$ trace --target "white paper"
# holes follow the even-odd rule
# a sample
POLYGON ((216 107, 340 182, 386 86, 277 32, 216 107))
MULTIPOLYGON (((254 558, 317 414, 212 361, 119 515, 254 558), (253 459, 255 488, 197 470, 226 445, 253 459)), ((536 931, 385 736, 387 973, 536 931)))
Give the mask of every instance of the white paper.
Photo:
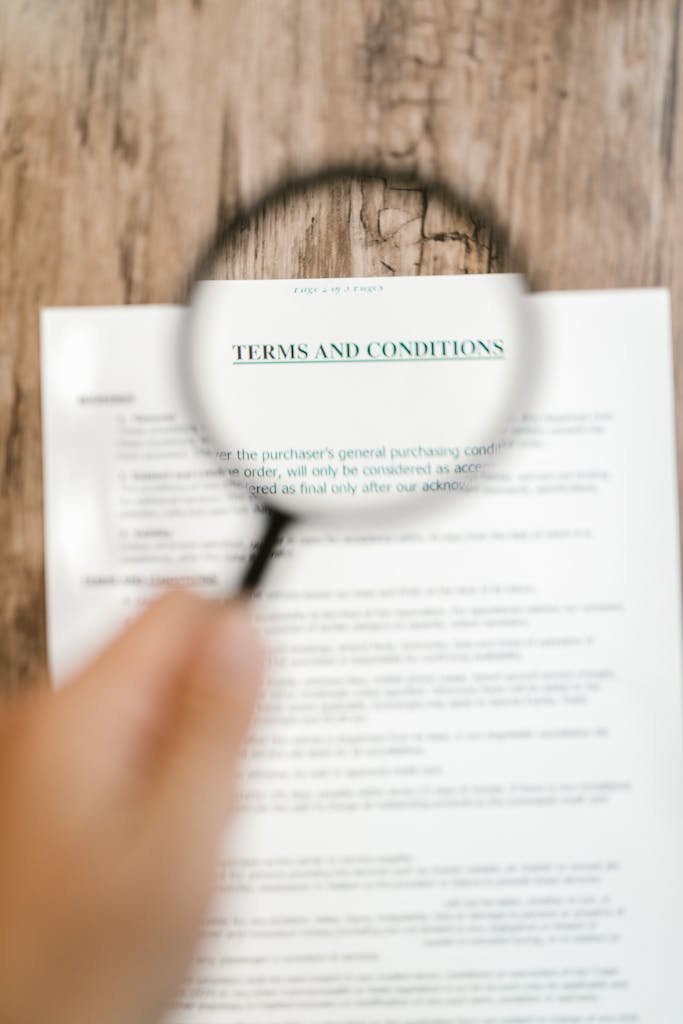
MULTIPOLYGON (((666 291, 537 295, 526 300, 543 341, 544 379, 497 483, 465 503, 437 503, 430 512, 388 528, 336 532, 301 529, 286 540, 258 606, 273 652, 272 677, 245 767, 244 809, 231 834, 232 862, 219 887, 197 968, 169 1018, 175 1024, 634 1024, 679 1024, 683 1017, 683 870, 680 613, 670 322, 666 291)), ((234 581, 260 523, 244 497, 224 486, 184 411, 172 352, 183 311, 170 308, 47 310, 42 321, 43 393, 49 653, 56 678, 63 679, 168 577, 186 578, 217 594, 234 581)))
POLYGON ((512 273, 332 281, 202 281, 193 292, 192 311, 182 343, 184 374, 197 411, 219 449, 232 457, 231 466, 247 486, 260 482, 266 501, 289 514, 329 516, 341 512, 355 516, 404 504, 411 484, 457 488, 462 482, 463 457, 420 457, 420 451, 448 451, 453 446, 476 442, 479 452, 495 446, 524 401, 532 365, 538 362, 533 333, 525 323, 525 278, 512 273), (300 468, 312 471, 305 482, 287 475, 277 455, 317 448, 320 457, 308 456, 300 468), (252 463, 240 457, 239 451, 256 453, 252 463), (255 480, 254 470, 273 473, 255 480))

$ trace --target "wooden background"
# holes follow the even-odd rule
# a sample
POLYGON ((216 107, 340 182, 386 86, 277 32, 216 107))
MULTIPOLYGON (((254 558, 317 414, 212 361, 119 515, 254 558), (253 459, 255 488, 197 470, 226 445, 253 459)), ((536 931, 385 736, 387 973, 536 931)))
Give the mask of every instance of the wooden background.
MULTIPOLYGON (((217 215, 249 202, 284 176, 339 163, 383 164, 391 169, 438 177, 494 208, 527 261, 533 287, 562 289, 663 284, 672 287, 677 339, 683 291, 676 239, 683 236, 683 211, 675 200, 683 165, 679 59, 680 0, 0 0, 0 685, 10 689, 38 671, 44 663, 41 458, 37 314, 43 305, 173 302, 217 215)), ((397 250, 410 243, 411 219, 379 195, 378 211, 397 250)))

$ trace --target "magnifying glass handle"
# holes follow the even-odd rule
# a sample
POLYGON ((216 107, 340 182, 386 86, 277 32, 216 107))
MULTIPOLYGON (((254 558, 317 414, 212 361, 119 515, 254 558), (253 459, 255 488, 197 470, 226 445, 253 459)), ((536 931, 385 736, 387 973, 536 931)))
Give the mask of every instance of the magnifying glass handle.
POLYGON ((266 511, 266 526, 262 537, 250 558, 240 584, 239 591, 240 596, 250 596, 260 582, 267 566, 272 552, 286 527, 293 521, 293 517, 275 509, 269 508, 266 511))

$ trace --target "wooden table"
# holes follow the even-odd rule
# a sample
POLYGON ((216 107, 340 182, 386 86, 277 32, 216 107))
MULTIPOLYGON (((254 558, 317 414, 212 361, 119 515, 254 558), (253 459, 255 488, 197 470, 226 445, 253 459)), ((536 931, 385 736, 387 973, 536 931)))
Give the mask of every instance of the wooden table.
POLYGON ((44 630, 38 312, 45 305, 168 302, 178 298, 186 271, 218 215, 251 200, 284 176, 354 161, 439 178, 494 208, 525 258, 533 287, 567 289, 664 284, 672 288, 675 331, 680 320, 683 282, 675 240, 683 234, 683 208, 675 203, 683 166, 683 83, 678 74, 682 0, 149 0, 2 0, 0 19, 0 686, 11 689, 40 670, 45 658, 44 630))

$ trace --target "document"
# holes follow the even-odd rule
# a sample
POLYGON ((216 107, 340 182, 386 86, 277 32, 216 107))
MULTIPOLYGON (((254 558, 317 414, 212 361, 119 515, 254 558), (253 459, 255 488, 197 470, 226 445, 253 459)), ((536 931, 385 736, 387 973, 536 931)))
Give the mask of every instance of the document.
MULTIPOLYGON (((669 294, 656 290, 538 294, 523 299, 542 351, 542 371, 502 458, 473 493, 416 506, 412 515, 358 526, 298 526, 285 536, 255 602, 271 651, 271 675, 243 770, 239 813, 226 837, 225 855, 198 959, 168 1018, 171 1024, 681 1024, 683 1013, 683 771, 680 577, 669 294)), ((176 353, 186 311, 171 307, 45 310, 41 326, 49 663, 58 685, 168 580, 220 596, 233 588, 264 523, 252 496, 228 480, 238 454, 223 459, 188 413, 176 353)), ((282 458, 278 480, 303 466, 311 482, 320 440, 312 429, 309 451, 282 458)), ((411 304, 410 280, 395 301, 411 304)), ((390 465, 387 451, 367 463, 390 465)), ((256 452, 254 468, 274 465, 256 452)))

